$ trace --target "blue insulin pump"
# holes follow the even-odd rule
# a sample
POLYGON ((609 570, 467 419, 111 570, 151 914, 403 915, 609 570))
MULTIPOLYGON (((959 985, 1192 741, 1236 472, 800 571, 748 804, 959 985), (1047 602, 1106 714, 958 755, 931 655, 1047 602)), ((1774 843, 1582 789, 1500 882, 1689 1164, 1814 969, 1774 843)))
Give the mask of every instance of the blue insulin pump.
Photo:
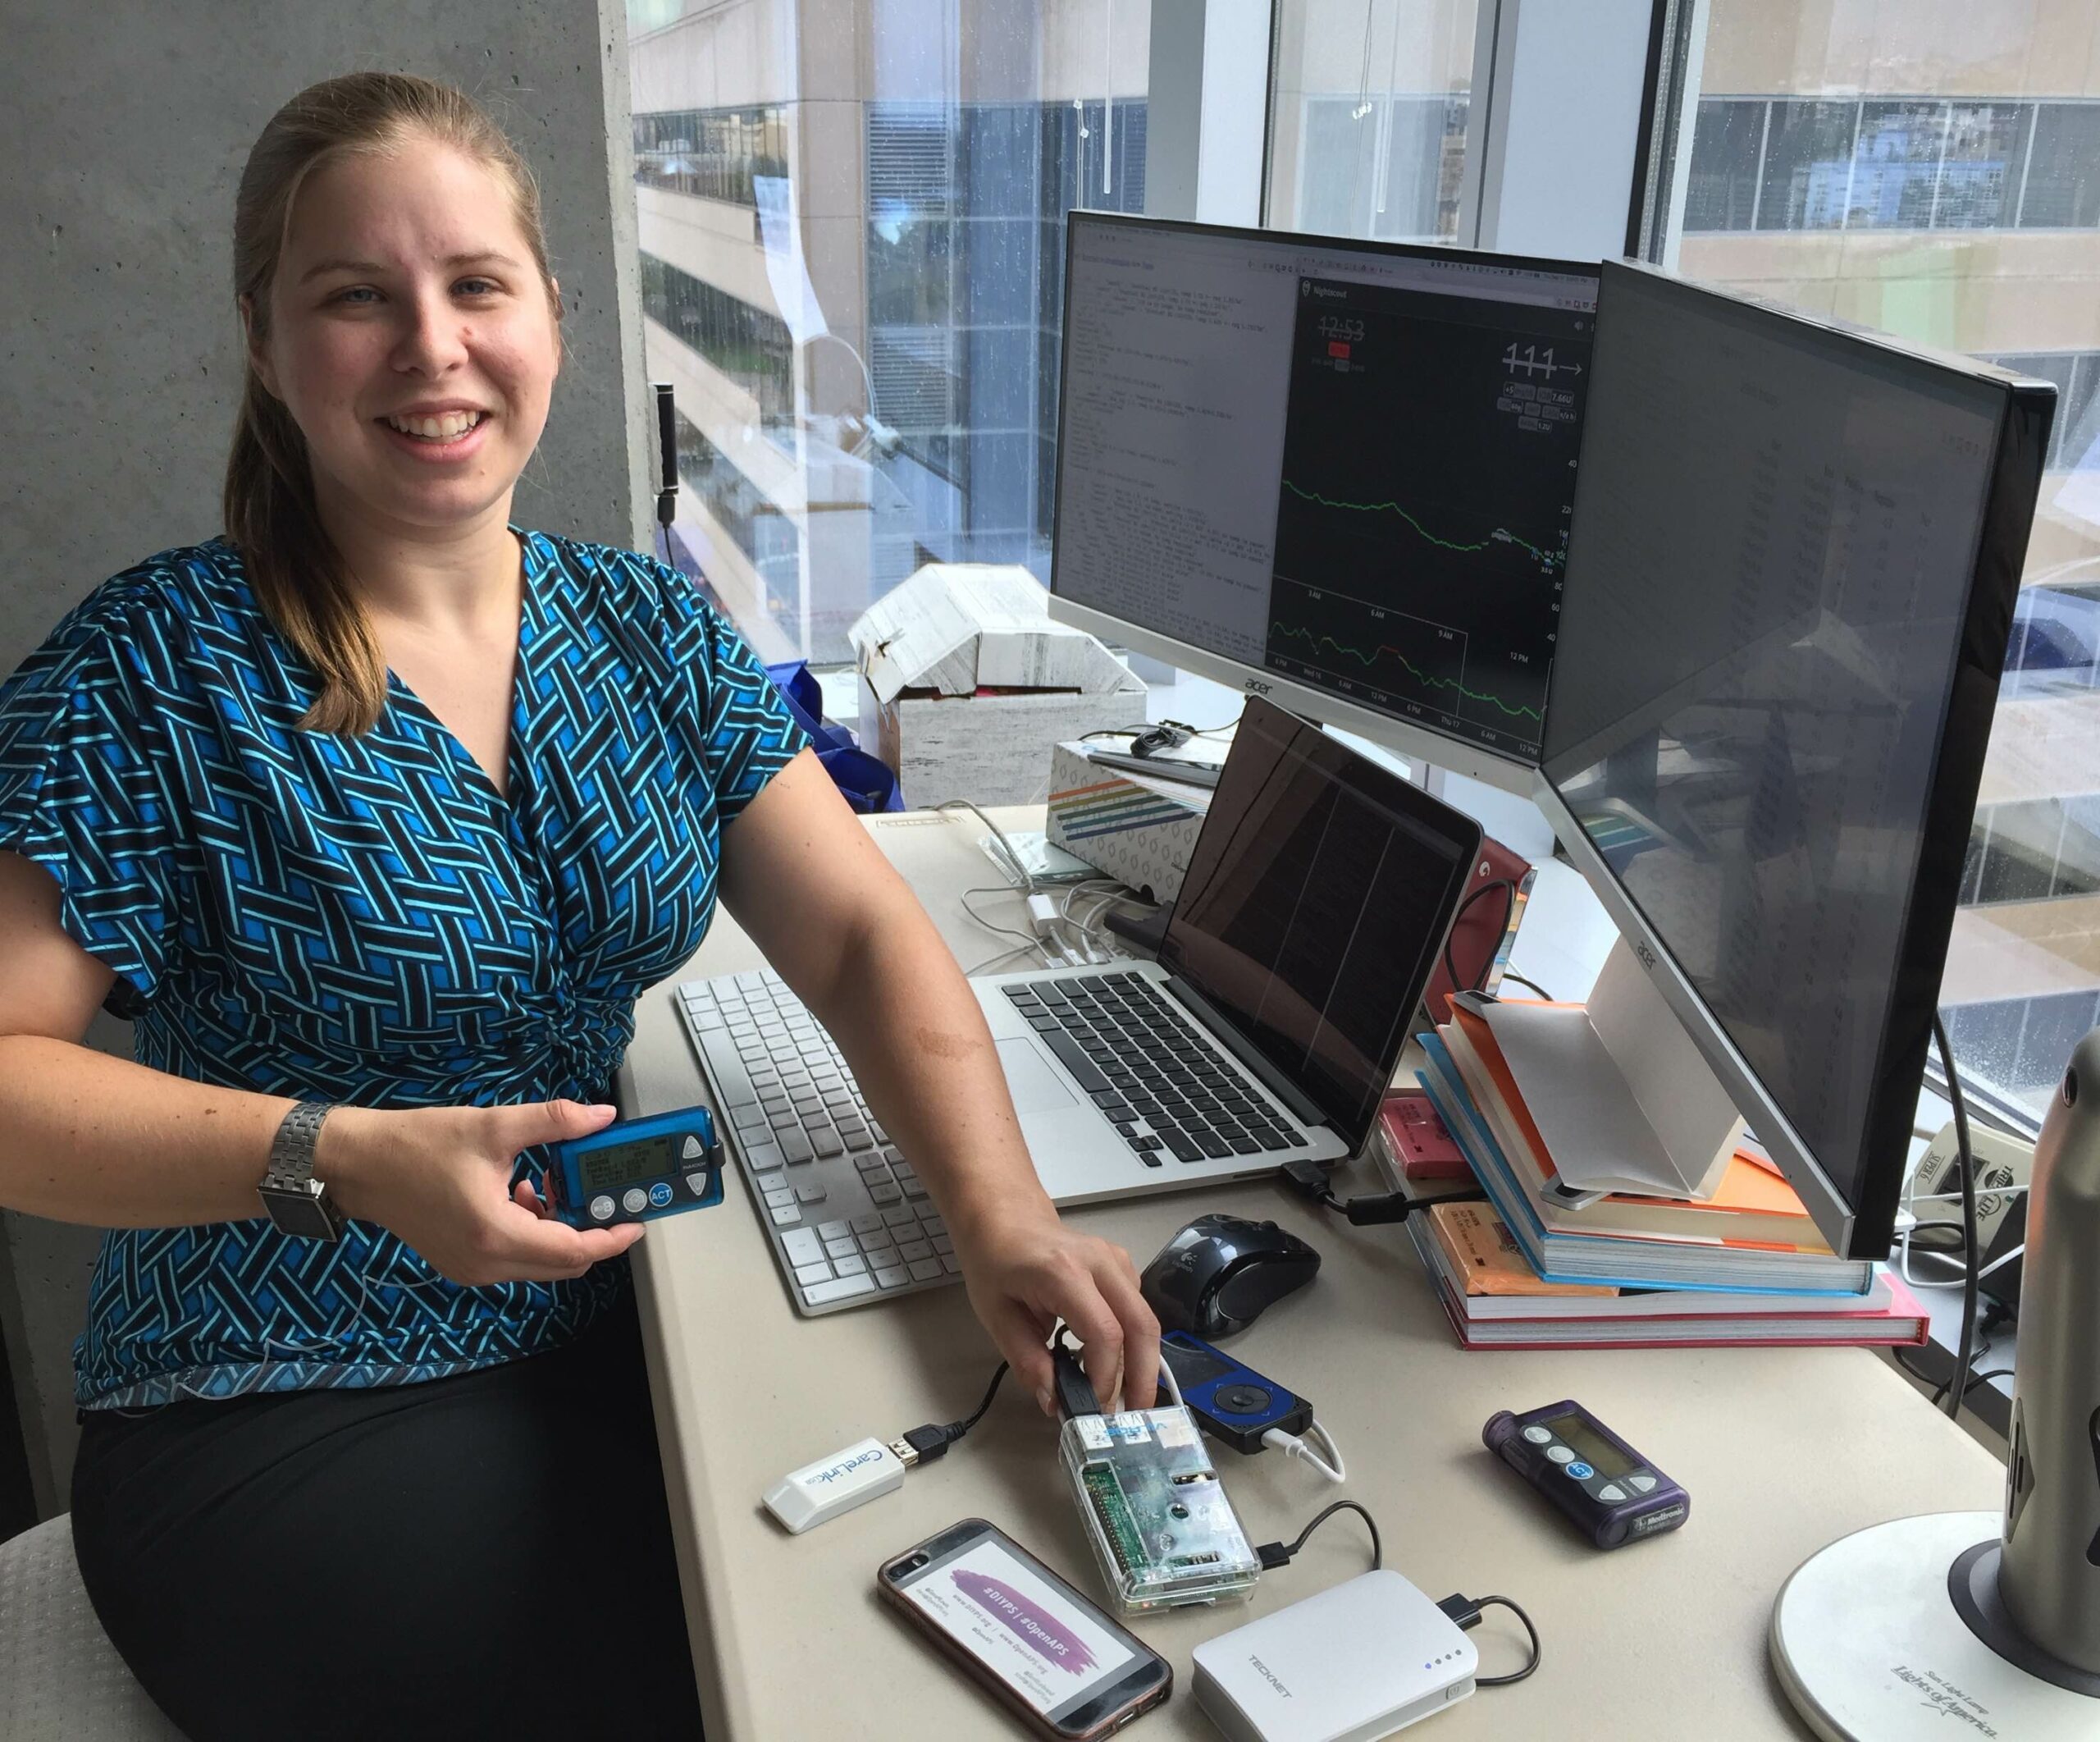
POLYGON ((723 1198, 720 1147, 712 1116, 705 1108, 694 1107, 616 1123, 595 1134, 557 1145, 548 1177, 553 1213, 561 1220, 579 1228, 614 1226, 717 1205, 723 1198))
MULTIPOLYGON (((1189 1333, 1176 1330, 1162 1333, 1160 1355, 1181 1389, 1183 1402, 1208 1433, 1243 1454, 1262 1451, 1262 1435, 1273 1429, 1300 1436, 1312 1424, 1314 1412, 1312 1404, 1189 1333)), ((1162 1385, 1162 1401, 1169 1401, 1162 1385)))

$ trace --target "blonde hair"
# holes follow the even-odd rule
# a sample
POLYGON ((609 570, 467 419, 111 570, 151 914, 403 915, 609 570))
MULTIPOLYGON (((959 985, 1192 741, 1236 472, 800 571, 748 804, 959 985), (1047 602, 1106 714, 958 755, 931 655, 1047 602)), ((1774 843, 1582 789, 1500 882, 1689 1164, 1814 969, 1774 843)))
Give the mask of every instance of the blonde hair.
MULTIPOLYGON (((318 694, 299 725, 311 730, 359 734, 375 725, 386 704, 386 662, 340 555, 319 520, 306 441, 285 405, 266 389, 244 352, 242 400, 226 469, 222 506, 226 536, 240 554, 260 606, 282 635, 319 674, 318 694)), ((258 341, 269 336, 269 297, 299 190, 312 171, 340 156, 387 153, 418 135, 454 149, 495 172, 509 186, 513 214, 544 281, 556 322, 562 313, 549 266, 537 183, 517 149, 487 112, 461 90, 401 73, 357 73, 321 82, 298 94, 270 119, 250 153, 238 188, 234 230, 235 287, 258 341)))

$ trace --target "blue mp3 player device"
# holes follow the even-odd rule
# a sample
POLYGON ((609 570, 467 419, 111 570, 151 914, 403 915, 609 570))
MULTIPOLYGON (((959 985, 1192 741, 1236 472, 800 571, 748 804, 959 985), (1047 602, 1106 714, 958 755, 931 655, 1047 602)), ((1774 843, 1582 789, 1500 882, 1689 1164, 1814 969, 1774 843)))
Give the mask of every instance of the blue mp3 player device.
POLYGON ((722 1200, 721 1150, 712 1116, 705 1108, 694 1107, 619 1122, 596 1133, 558 1145, 548 1176, 551 1207, 559 1218, 577 1228, 609 1227, 716 1205, 722 1200))
MULTIPOLYGON (((1161 1352, 1180 1388, 1184 1403, 1208 1433, 1242 1454, 1262 1451, 1263 1433, 1276 1429, 1293 1435, 1303 1434, 1313 1423, 1314 1411, 1311 1403, 1188 1333, 1176 1330, 1162 1333, 1161 1352)), ((1162 1387, 1162 1401, 1170 1401, 1162 1387)))

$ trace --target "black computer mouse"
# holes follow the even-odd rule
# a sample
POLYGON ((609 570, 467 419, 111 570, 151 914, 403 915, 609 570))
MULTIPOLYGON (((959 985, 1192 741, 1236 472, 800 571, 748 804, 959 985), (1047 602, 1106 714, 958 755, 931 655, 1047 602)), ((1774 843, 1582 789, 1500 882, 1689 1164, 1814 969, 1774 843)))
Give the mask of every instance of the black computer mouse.
POLYGON ((1307 1242, 1270 1221, 1256 1222, 1229 1214, 1211 1214, 1199 1217, 1180 1230, 1148 1264, 1142 1274, 1142 1292, 1165 1329, 1179 1329, 1209 1341, 1243 1330, 1273 1302, 1311 1281, 1320 1266, 1320 1254, 1307 1242))

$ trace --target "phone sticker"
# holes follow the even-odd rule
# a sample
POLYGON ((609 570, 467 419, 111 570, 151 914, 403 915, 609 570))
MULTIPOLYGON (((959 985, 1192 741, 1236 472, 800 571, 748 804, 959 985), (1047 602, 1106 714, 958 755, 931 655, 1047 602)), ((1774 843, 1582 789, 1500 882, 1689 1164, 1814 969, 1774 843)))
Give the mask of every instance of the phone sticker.
POLYGON ((1080 1703, 1126 1672, 1138 1656, 993 1539, 980 1537, 901 1587, 903 1594, 1038 1712, 1047 1716, 1080 1703))

